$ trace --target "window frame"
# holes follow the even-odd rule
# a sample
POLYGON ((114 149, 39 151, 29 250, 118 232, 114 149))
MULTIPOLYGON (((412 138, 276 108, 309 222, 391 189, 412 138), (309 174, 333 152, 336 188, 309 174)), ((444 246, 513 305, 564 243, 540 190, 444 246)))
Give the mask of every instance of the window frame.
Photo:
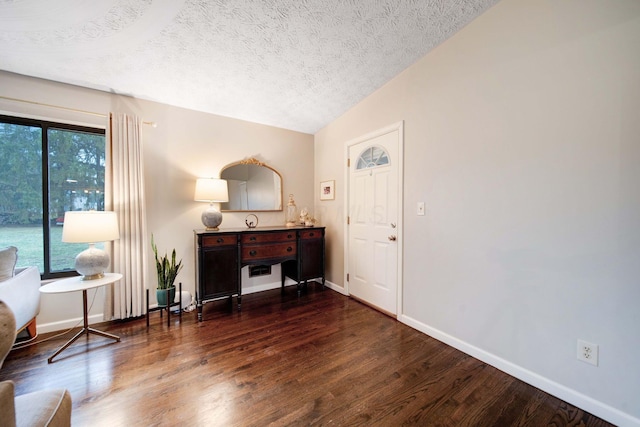
POLYGON ((364 149, 362 151, 359 155, 356 160, 356 171, 359 171, 374 168, 388 166, 390 163, 390 159, 389 154, 383 145, 370 145, 364 149), (374 150, 379 149, 382 154, 376 158, 373 158, 374 150), (371 152, 372 160, 376 160, 374 162, 365 159, 365 154, 371 152), (385 158, 386 162, 381 163, 380 160, 385 158))
MULTIPOLYGON (((41 273, 41 280, 62 278, 66 277, 77 276, 78 274, 74 269, 70 270, 51 272, 51 256, 50 252, 51 248, 50 236, 51 232, 51 221, 49 207, 49 139, 48 130, 52 128, 67 131, 74 131, 105 136, 105 164, 107 160, 106 156, 107 150, 106 129, 101 127, 96 127, 59 122, 48 120, 6 115, 0 113, 0 122, 14 125, 36 127, 40 127, 42 134, 41 146, 42 154, 41 158, 42 166, 42 207, 43 253, 44 269, 41 273)), ((105 175, 105 187, 106 185, 106 173, 105 175)))

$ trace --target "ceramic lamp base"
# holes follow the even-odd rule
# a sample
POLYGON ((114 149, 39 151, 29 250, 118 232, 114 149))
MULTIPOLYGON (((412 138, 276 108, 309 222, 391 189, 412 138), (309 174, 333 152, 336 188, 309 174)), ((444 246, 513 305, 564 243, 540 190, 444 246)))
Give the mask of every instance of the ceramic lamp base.
POLYGON ((104 271, 109 267, 110 261, 109 255, 103 250, 95 247, 94 243, 90 243, 89 248, 77 255, 75 259, 75 268, 77 272, 83 276, 83 280, 92 280, 100 278, 104 276, 104 271))
POLYGON ((216 209, 212 204, 202 213, 201 218, 202 222, 205 226, 207 230, 217 230, 222 221, 222 213, 216 209))

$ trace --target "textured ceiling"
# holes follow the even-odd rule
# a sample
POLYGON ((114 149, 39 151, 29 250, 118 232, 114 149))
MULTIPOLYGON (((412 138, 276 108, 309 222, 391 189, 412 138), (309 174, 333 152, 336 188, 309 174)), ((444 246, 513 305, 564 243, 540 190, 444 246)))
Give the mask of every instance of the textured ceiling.
POLYGON ((498 1, 494 0, 98 0, 0 0, 0 69, 13 72, 132 96, 196 110, 309 133, 314 133, 383 85, 498 1))

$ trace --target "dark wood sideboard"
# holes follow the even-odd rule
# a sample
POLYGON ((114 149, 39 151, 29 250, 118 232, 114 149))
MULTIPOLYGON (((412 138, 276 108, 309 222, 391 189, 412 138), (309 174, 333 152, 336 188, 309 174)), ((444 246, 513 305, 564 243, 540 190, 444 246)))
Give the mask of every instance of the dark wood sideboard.
POLYGON ((225 297, 237 296, 238 309, 241 309, 242 286, 241 281, 241 268, 248 265, 271 265, 281 263, 281 284, 283 291, 286 276, 297 282, 298 296, 303 286, 311 279, 321 278, 323 289, 325 285, 325 227, 262 227, 249 229, 222 229, 218 231, 198 230, 194 232, 196 252, 196 297, 198 313, 198 320, 202 322, 202 309, 204 303, 225 297))

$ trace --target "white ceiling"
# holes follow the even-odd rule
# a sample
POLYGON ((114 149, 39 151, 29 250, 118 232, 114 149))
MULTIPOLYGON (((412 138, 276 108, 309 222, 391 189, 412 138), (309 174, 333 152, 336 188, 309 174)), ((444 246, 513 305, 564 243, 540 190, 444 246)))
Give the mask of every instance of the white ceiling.
POLYGON ((191 109, 314 134, 485 11, 499 0, 98 0, 1 0, 0 5, 0 69, 17 73, 136 97, 191 109))

